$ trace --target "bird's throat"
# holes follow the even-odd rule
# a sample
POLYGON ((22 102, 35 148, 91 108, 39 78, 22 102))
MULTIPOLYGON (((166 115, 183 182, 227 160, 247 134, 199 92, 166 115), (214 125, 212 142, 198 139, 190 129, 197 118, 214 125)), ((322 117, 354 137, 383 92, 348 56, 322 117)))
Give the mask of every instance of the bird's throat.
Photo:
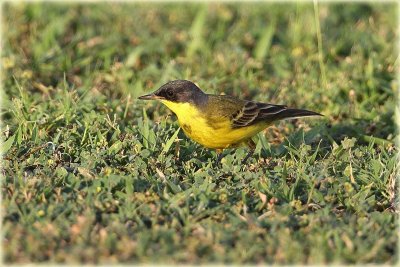
POLYGON ((182 122, 184 123, 192 119, 197 119, 201 117, 201 113, 196 106, 190 103, 185 102, 185 103, 174 102, 166 100, 161 100, 161 102, 171 110, 177 116, 180 123, 182 122))

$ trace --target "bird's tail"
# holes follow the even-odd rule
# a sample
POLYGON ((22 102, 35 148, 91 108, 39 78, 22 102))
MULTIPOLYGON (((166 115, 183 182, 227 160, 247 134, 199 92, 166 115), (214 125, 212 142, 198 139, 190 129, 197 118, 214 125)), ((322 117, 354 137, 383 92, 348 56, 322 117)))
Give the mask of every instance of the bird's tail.
POLYGON ((276 118, 277 120, 292 119, 301 117, 316 116, 323 116, 322 114, 315 112, 307 110, 301 109, 297 109, 287 108, 276 114, 276 118))
POLYGON ((322 116, 324 115, 312 111, 301 109, 288 108, 287 106, 283 105, 278 105, 263 103, 247 102, 250 103, 246 105, 240 117, 236 119, 235 123, 237 123, 241 128, 244 120, 246 126, 250 124, 255 123, 262 121, 271 123, 277 120, 291 119, 300 117, 315 116, 322 116), (246 119, 250 119, 250 123, 248 120, 246 123, 246 119))

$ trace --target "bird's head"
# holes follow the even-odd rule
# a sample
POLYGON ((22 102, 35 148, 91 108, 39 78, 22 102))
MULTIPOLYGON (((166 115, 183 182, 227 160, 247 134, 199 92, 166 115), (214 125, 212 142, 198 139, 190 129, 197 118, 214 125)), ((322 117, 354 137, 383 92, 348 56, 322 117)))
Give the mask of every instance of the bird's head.
POLYGON ((207 99, 207 95, 198 88, 195 84, 190 81, 184 80, 175 80, 167 83, 162 86, 157 90, 153 93, 141 96, 139 99, 144 100, 160 100, 164 103, 170 102, 175 103, 191 103, 197 105, 201 105, 207 99))

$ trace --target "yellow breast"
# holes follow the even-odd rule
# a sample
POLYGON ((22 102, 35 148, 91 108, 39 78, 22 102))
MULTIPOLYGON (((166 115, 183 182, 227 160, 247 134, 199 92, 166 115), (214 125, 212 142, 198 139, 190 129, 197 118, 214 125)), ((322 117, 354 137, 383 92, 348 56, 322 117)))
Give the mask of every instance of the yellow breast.
POLYGON ((229 118, 221 117, 220 121, 213 119, 212 126, 208 121, 204 114, 193 105, 189 103, 178 103, 162 100, 163 103, 177 115, 180 126, 188 137, 208 148, 219 149, 223 149, 240 144, 250 138, 257 133, 267 127, 267 123, 261 123, 251 126, 234 129, 232 129, 229 118))

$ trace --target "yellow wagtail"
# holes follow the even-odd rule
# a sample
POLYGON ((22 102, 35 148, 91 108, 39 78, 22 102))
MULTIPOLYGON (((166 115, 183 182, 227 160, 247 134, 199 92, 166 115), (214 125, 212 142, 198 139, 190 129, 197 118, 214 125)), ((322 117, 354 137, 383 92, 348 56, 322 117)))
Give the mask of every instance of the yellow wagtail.
POLYGON ((322 115, 315 112, 302 109, 293 109, 283 105, 279 105, 243 100, 227 95, 218 95, 206 94, 192 82, 185 80, 175 80, 165 84, 153 93, 139 97, 139 99, 146 100, 159 100, 177 115, 180 126, 188 137, 202 145, 208 148, 216 149, 218 153, 227 148, 243 145, 247 145, 254 149, 254 144, 251 139, 256 134, 278 120, 300 117, 322 115))

